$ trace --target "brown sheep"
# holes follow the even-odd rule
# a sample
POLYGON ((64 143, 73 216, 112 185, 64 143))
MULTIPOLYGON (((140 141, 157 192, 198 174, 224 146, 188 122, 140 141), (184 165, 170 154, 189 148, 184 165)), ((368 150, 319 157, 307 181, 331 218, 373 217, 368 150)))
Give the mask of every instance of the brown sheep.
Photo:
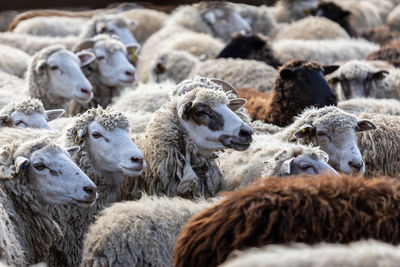
POLYGON ((400 41, 397 41, 383 46, 378 50, 371 53, 365 58, 368 60, 383 60, 388 62, 392 64, 396 67, 400 67, 400 41))
POLYGON ((370 28, 366 30, 361 33, 361 36, 369 41, 383 45, 389 44, 391 42, 400 38, 400 32, 396 30, 392 30, 386 25, 381 25, 381 26, 370 28))
POLYGON ((320 107, 337 104, 336 96, 322 75, 327 74, 332 72, 338 68, 338 66, 322 66, 318 63, 311 61, 291 60, 279 69, 279 74, 275 79, 274 89, 268 93, 255 92, 255 90, 241 89, 238 90, 240 96, 249 100, 246 106, 250 115, 253 120, 259 120, 283 127, 292 123, 294 117, 307 107, 313 106, 320 107))
POLYGON ((322 242, 337 243, 347 243, 358 240, 371 238, 394 244, 400 243, 400 181, 381 177, 368 180, 360 177, 344 176, 337 178, 327 175, 308 177, 304 175, 293 178, 274 178, 259 180, 243 190, 227 193, 225 199, 190 219, 180 234, 174 252, 174 261, 175 267, 191 266, 216 266, 224 262, 229 254, 236 249, 243 249, 249 247, 259 247, 269 244, 287 244, 293 242, 300 242, 311 244, 322 242))

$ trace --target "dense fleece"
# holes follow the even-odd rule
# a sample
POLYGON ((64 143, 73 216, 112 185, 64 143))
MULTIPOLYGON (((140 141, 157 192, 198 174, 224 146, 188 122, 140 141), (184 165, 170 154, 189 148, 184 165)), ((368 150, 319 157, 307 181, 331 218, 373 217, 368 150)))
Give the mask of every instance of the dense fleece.
POLYGON ((106 109, 99 107, 96 109, 92 108, 83 114, 77 117, 72 125, 67 131, 65 144, 67 147, 78 145, 81 149, 73 159, 76 164, 83 170, 96 185, 99 196, 94 205, 89 208, 81 208, 73 206, 61 205, 56 207, 52 207, 51 212, 56 221, 58 222, 63 233, 63 237, 58 239, 51 249, 51 253, 48 260, 49 265, 54 266, 78 266, 80 262, 83 245, 84 235, 87 231, 89 226, 94 220, 94 216, 98 214, 101 210, 117 200, 120 188, 120 184, 114 179, 110 177, 106 177, 98 170, 94 166, 93 159, 90 155, 88 144, 88 127, 91 122, 96 121, 102 125, 106 130, 110 131, 116 128, 129 128, 128 119, 122 113, 114 111, 110 108, 106 109), (82 139, 78 143, 76 137, 79 130, 84 130, 82 139))
POLYGON ((394 246, 386 243, 372 240, 353 242, 348 245, 323 243, 312 246, 299 243, 288 246, 270 245, 259 249, 255 248, 244 251, 236 251, 233 253, 236 257, 225 262, 221 267, 237 267, 246 266, 269 267, 301 267, 305 266, 312 267, 352 267, 356 266, 371 267, 397 267, 400 261, 400 251, 398 246, 394 246))
POLYGON ((172 255, 174 246, 179 233, 189 219, 191 217, 211 205, 213 203, 199 200, 195 202, 178 198, 156 197, 144 197, 137 201, 118 203, 104 210, 93 225, 92 224, 86 237, 81 266, 85 267, 102 265, 107 266, 146 266, 163 267, 172 265, 172 255))
POLYGON ((7 105, 0 110, 0 114, 3 115, 10 115, 15 111, 23 112, 26 115, 32 115, 35 113, 39 113, 43 114, 44 112, 44 108, 42 103, 40 100, 28 97, 22 101, 18 102, 12 102, 7 105))
POLYGON ((244 249, 250 247, 259 247, 269 244, 286 244, 292 242, 303 242, 309 244, 314 244, 319 242, 344 243, 370 238, 396 244, 400 242, 399 221, 400 212, 397 207, 400 203, 400 181, 384 178, 378 178, 367 180, 358 177, 344 176, 337 178, 325 175, 313 177, 299 176, 295 178, 271 178, 261 180, 242 190, 225 194, 226 198, 212 207, 191 218, 182 231, 176 245, 174 252, 174 263, 175 267, 188 266, 216 266, 224 262, 229 254, 235 249, 244 249))
POLYGON ((395 30, 391 30, 387 25, 381 25, 381 26, 368 29, 361 33, 361 37, 362 37, 372 42, 380 44, 381 46, 384 45, 388 44, 393 41, 400 38, 400 31, 395 30))
MULTIPOLYGON (((308 103, 307 97, 310 97, 303 93, 304 89, 303 90, 297 81, 299 78, 289 80, 285 80, 278 74, 275 79, 274 89, 270 92, 262 93, 243 88, 238 90, 240 96, 249 100, 245 107, 247 108, 250 116, 253 120, 259 120, 281 126, 286 126, 293 122, 293 117, 300 113, 304 109, 314 103, 308 103)), ((322 67, 319 63, 310 61, 292 60, 279 69, 280 72, 287 69, 292 70, 298 67, 302 67, 306 71, 313 71, 318 70, 322 71, 322 67)))
POLYGON ((338 107, 342 109, 347 112, 355 114, 362 113, 376 113, 390 115, 400 115, 400 101, 396 99, 385 99, 363 98, 356 98, 338 102, 338 107))
POLYGON ((0 70, 19 77, 23 78, 28 68, 28 65, 30 60, 30 56, 21 50, 7 45, 0 44, 0 70))
POLYGON ((379 50, 374 51, 367 55, 366 59, 369 60, 382 60, 387 61, 392 64, 396 67, 400 67, 400 41, 395 41, 397 42, 390 43, 379 48, 379 50))
POLYGON ((213 152, 206 153, 199 150, 198 146, 192 141, 188 134, 179 121, 177 107, 187 101, 195 100, 214 107, 220 103, 224 104, 228 103, 228 98, 224 92, 207 88, 205 85, 197 84, 194 90, 187 92, 183 95, 173 97, 158 110, 153 119, 148 125, 144 137, 139 140, 135 140, 143 154, 148 167, 144 170, 143 174, 135 179, 131 179, 130 183, 123 186, 121 190, 129 195, 123 198, 134 199, 138 197, 138 192, 143 191, 150 195, 155 195, 179 196, 187 198, 203 197, 207 198, 215 196, 218 191, 222 174, 216 162, 217 155, 213 152), (196 177, 186 177, 187 168, 192 168, 196 177), (186 150, 190 155, 190 162, 186 162, 186 150))
POLYGON ((362 155, 366 168, 365 176, 369 176, 379 174, 395 177, 400 176, 400 138, 399 134, 400 128, 400 118, 396 116, 369 113, 359 115, 360 119, 368 119, 375 123, 378 128, 377 130, 358 133, 358 146, 362 155))

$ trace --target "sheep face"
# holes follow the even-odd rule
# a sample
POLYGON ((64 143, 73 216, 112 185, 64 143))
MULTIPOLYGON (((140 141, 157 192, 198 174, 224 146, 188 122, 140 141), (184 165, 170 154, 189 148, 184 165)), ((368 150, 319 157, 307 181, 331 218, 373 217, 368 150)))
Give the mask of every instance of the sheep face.
POLYGON ((81 52, 76 55, 68 51, 62 50, 51 54, 46 62, 40 62, 38 68, 40 72, 46 72, 49 77, 49 88, 48 86, 49 93, 57 96, 75 100, 82 104, 88 103, 93 97, 92 87, 90 83, 82 73, 81 66, 88 64, 94 60, 94 54, 87 52, 81 52))
POLYGON ((230 148, 241 151, 246 150, 252 141, 252 129, 244 123, 232 110, 237 110, 246 103, 243 99, 233 99, 226 105, 221 103, 212 107, 205 103, 193 101, 189 101, 183 104, 178 107, 178 113, 181 125, 183 126, 191 138, 202 151, 214 151, 219 149, 230 148))
POLYGON ((239 31, 243 31, 250 32, 252 29, 247 20, 244 19, 239 12, 226 8, 221 7, 219 8, 210 9, 202 13, 202 18, 208 25, 212 30, 215 36, 220 38, 224 40, 229 40, 232 33, 239 31))
MULTIPOLYGON (((94 45, 93 52, 96 57, 96 62, 100 75, 99 77, 102 83, 108 86, 124 86, 131 85, 136 79, 136 70, 134 66, 130 63, 127 57, 127 52, 124 50, 116 50, 111 52, 107 50, 104 46, 104 41, 99 41, 94 45)), ((138 47, 132 47, 127 47, 128 51, 132 51, 133 48, 136 52, 138 47)))
POLYGON ((97 121, 94 121, 89 124, 87 132, 87 139, 88 149, 95 168, 104 174, 115 174, 122 178, 122 174, 130 176, 135 176, 140 175, 146 166, 142 152, 137 147, 129 136, 129 130, 117 127, 110 131, 106 129, 97 121))
POLYGON ((5 114, 0 116, 0 127, 11 127, 30 128, 34 128, 51 129, 48 123, 49 122, 58 118, 64 114, 64 109, 55 109, 53 110, 48 110, 43 113, 39 112, 35 112, 32 114, 26 114, 21 111, 14 111, 9 115, 5 114))
POLYGON ((328 157, 326 153, 321 154, 317 157, 312 154, 302 154, 291 158, 284 161, 280 167, 278 176, 298 175, 299 174, 304 173, 312 175, 322 174, 323 173, 328 172, 334 175, 339 175, 328 163, 328 157))
POLYGON ((75 204, 79 206, 86 207, 93 205, 97 197, 96 188, 95 184, 81 171, 77 165, 72 162, 71 158, 79 151, 79 147, 73 147, 65 149, 55 145, 49 145, 33 152, 29 158, 21 156, 15 158, 16 173, 19 174, 23 169, 27 169, 29 179, 38 194, 39 200, 45 204, 75 204))
POLYGON ((127 23, 120 18, 116 18, 112 16, 110 16, 105 22, 101 22, 96 25, 96 30, 97 34, 107 34, 111 36, 118 36, 119 39, 127 46, 135 46, 139 49, 140 49, 140 45, 129 29, 127 23))
POLYGON ((347 174, 353 173, 354 174, 363 174, 365 170, 365 166, 359 149, 357 143, 356 133, 358 132, 375 129, 377 128, 371 121, 365 120, 358 120, 345 115, 333 115, 327 120, 332 119, 328 123, 317 120, 313 122, 313 125, 304 125, 293 135, 297 139, 309 139, 314 146, 318 146, 329 155, 329 164, 337 170, 347 174), (341 125, 334 122, 344 122, 341 125))
POLYGON ((382 70, 378 70, 376 71, 367 73, 364 77, 357 77, 350 79, 348 79, 342 75, 333 78, 329 81, 332 86, 337 93, 339 99, 344 100, 354 98, 358 98, 369 97, 376 98, 379 89, 375 89, 381 87, 381 83, 385 81, 388 71, 382 70))

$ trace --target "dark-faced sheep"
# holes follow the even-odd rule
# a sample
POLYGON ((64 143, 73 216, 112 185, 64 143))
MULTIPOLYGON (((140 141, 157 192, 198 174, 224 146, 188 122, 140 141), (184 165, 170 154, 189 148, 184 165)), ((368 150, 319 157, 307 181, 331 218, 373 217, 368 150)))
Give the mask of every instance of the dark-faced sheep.
POLYGON ((290 242, 300 242, 311 244, 319 242, 344 243, 371 238, 395 244, 400 243, 400 224, 398 220, 400 213, 398 207, 400 203, 400 182, 392 179, 378 178, 367 180, 358 177, 344 176, 339 178, 326 175, 317 177, 275 178, 261 180, 240 191, 226 193, 226 198, 214 206, 191 218, 182 231, 176 245, 174 253, 174 263, 176 267, 187 266, 216 266, 224 262, 229 254, 235 249, 243 249, 249 247, 259 247, 269 244, 286 244, 290 242))
POLYGON ((240 96, 245 98, 249 101, 246 106, 250 116, 254 119, 260 120, 280 126, 285 126, 293 122, 293 117, 300 113, 305 107, 314 106, 320 107, 330 105, 336 105, 337 101, 333 92, 324 78, 323 74, 327 74, 337 69, 337 66, 329 66, 323 67, 318 63, 310 61, 293 60, 282 66, 279 72, 279 76, 276 76, 274 90, 267 94, 251 91, 239 90, 240 96))

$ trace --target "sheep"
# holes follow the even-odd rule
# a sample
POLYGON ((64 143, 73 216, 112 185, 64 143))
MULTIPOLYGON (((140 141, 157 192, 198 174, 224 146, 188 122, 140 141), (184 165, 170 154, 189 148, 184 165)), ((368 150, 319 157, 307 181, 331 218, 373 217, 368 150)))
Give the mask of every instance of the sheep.
POLYGON ((100 107, 90 109, 76 118, 71 126, 67 131, 65 139, 65 145, 77 145, 81 148, 74 160, 77 165, 89 176, 91 180, 97 184, 97 190, 99 197, 94 205, 88 209, 83 209, 67 206, 62 206, 54 207, 51 211, 55 220, 58 222, 63 233, 63 237, 58 239, 53 245, 48 262, 52 266, 79 266, 81 255, 84 235, 87 231, 88 227, 94 220, 94 216, 98 214, 101 210, 117 200, 119 196, 119 191, 125 174, 130 179, 140 174, 146 166, 141 152, 132 141, 129 135, 129 124, 127 118, 121 113, 109 108, 105 109, 100 107))
POLYGON ((52 108, 63 108, 71 98, 83 104, 88 102, 93 98, 92 86, 81 71, 80 67, 88 64, 94 60, 94 55, 89 52, 80 52, 76 55, 68 51, 62 46, 50 46, 40 51, 33 56, 28 69, 27 85, 30 96, 38 98, 43 102, 43 106, 47 109, 52 108))
MULTIPOLYGON (((63 45, 70 50, 75 45, 82 40, 91 38, 98 34, 102 33, 112 35, 116 34, 125 45, 136 45, 140 46, 137 41, 128 29, 128 22, 123 18, 117 15, 111 15, 103 14, 95 16, 85 24, 79 36, 56 37, 42 36, 36 36, 27 34, 7 33, 0 33, 0 43, 8 45, 22 50, 31 55, 32 55, 38 51, 52 45, 63 45)), ((67 23, 64 27, 70 27, 67 23)))
POLYGON ((114 39, 106 35, 97 35, 96 37, 84 41, 76 46, 73 50, 75 54, 82 51, 88 51, 94 54, 97 59, 82 68, 82 69, 92 86, 94 96, 89 102, 82 105, 76 101, 73 101, 69 104, 68 109, 69 115, 73 115, 84 112, 86 110, 92 107, 96 107, 99 105, 104 108, 111 104, 112 98, 118 96, 123 88, 130 86, 136 81, 135 68, 129 61, 128 57, 134 56, 139 47, 135 46, 130 46, 126 47, 121 41, 114 39))
POLYGON ((283 64, 280 61, 276 59, 274 55, 271 47, 268 40, 257 34, 253 34, 243 33, 240 32, 233 36, 233 37, 230 41, 220 52, 215 58, 232 58, 251 59, 261 61, 275 68, 277 68, 283 64))
POLYGON ((338 266, 349 267, 357 266, 374 267, 397 267, 400 260, 399 247, 371 239, 371 240, 352 242, 347 245, 322 243, 312 246, 299 243, 288 246, 271 245, 260 248, 255 248, 244 251, 232 252, 236 257, 228 260, 220 266, 225 267, 255 266, 262 267, 285 266, 298 267, 302 266, 319 267, 325 266, 328 267, 338 266))
POLYGON ((273 79, 277 73, 274 68, 265 64, 265 63, 253 60, 231 59, 232 58, 224 59, 225 58, 212 59, 202 62, 185 51, 166 51, 158 55, 160 56, 150 63, 149 82, 160 82, 170 80, 178 83, 186 79, 197 75, 225 80, 230 83, 235 87, 250 87, 262 91, 270 91, 273 87, 273 79))
POLYGON ((286 62, 292 59, 314 60, 324 64, 333 64, 338 61, 346 61, 354 59, 364 59, 367 55, 380 48, 378 45, 367 41, 363 39, 338 39, 336 40, 280 40, 273 43, 272 47, 276 57, 282 62, 286 62))
POLYGON ((292 39, 313 40, 321 40, 344 39, 351 39, 347 33, 341 26, 334 22, 326 18, 310 16, 305 18, 301 19, 281 28, 275 36, 274 40, 292 39))
POLYGON ((319 146, 321 150, 327 153, 329 157, 328 163, 336 170, 345 173, 364 173, 366 168, 358 146, 356 134, 365 131, 376 130, 377 126, 371 121, 367 119, 347 113, 336 107, 330 106, 331 107, 316 108, 312 107, 305 110, 297 117, 293 123, 275 134, 274 138, 289 142, 299 143, 305 145, 319 146))
POLYGON ((300 19, 304 17, 311 12, 312 8, 316 6, 318 0, 308 0, 304 1, 290 0, 283 0, 277 1, 274 6, 270 8, 271 13, 274 15, 278 23, 291 22, 300 19))
POLYGON ((172 265, 172 256, 173 250, 178 234, 190 217, 213 204, 203 200, 191 201, 179 198, 156 197, 144 196, 140 200, 118 203, 104 210, 94 224, 91 225, 85 239, 82 261, 81 267, 102 265, 109 266, 156 266, 163 267, 172 265))
POLYGON ((386 19, 386 24, 393 30, 395 30, 400 31, 400 27, 399 26, 400 22, 398 16, 399 18, 400 6, 398 3, 395 8, 390 12, 386 19))
POLYGON ((400 203, 399 194, 400 183, 395 179, 378 178, 366 180, 360 177, 323 175, 308 177, 304 176, 285 178, 280 177, 263 179, 240 191, 227 193, 222 201, 196 215, 189 220, 179 235, 174 251, 174 266, 216 266, 224 262, 229 254, 235 249, 242 249, 250 247, 259 247, 269 244, 286 244, 290 242, 303 242, 311 245, 318 242, 345 243, 370 238, 396 244, 400 242, 398 232, 399 227, 398 220, 399 212, 397 207, 400 203))
POLYGON ((20 127, 39 128, 50 129, 48 122, 52 121, 58 118, 64 114, 64 110, 60 109, 48 110, 44 110, 43 105, 40 100, 35 99, 31 98, 27 98, 22 101, 18 102, 12 102, 7 105, 0 110, 0 127, 20 127))
POLYGON ((373 51, 367 55, 366 59, 369 60, 384 60, 392 64, 396 67, 400 67, 400 42, 398 41, 385 45, 380 48, 373 51))
MULTIPOLYGON (((0 201, 1 204, 8 201, 10 205, 5 206, 8 215, 15 231, 13 234, 20 243, 23 258, 23 265, 28 265, 45 260, 49 254, 49 249, 53 242, 61 233, 58 225, 51 217, 47 210, 48 205, 73 204, 83 207, 88 207, 94 203, 97 197, 95 184, 69 159, 78 152, 79 148, 75 146, 66 149, 58 145, 47 138, 40 138, 22 143, 17 141, 2 147, 0 156, 2 185, 0 191, 4 192, 3 196, 7 198, 0 201)), ((0 254, 6 253, 5 258, 11 258, 11 262, 5 262, 14 266, 12 255, 6 255, 18 244, 8 243, 13 240, 7 240, 6 246, 0 250, 0 254)), ((17 253, 15 260, 20 261, 17 253)), ((5 259, 2 254, 0 258, 5 259)))
POLYGON ((181 95, 174 96, 158 110, 146 129, 145 138, 138 138, 137 142, 145 157, 148 167, 140 177, 123 187, 123 191, 127 193, 125 198, 131 198, 128 193, 142 190, 148 194, 165 195, 170 197, 177 196, 188 198, 202 197, 207 198, 215 196, 218 191, 222 174, 216 162, 215 150, 230 148, 242 151, 248 148, 252 140, 252 129, 234 113, 245 104, 245 100, 238 98, 228 100, 227 93, 221 90, 210 89, 206 83, 191 83, 184 84, 188 91, 181 95))
POLYGON ((242 152, 233 151, 221 153, 219 157, 220 167, 224 174, 222 179, 220 191, 231 191, 242 188, 250 184, 260 177, 296 175, 303 172, 311 174, 318 174, 328 171, 336 174, 336 171, 327 164, 328 160, 328 155, 324 152, 316 148, 285 142, 271 138, 271 135, 258 134, 254 136, 253 144, 246 151, 242 152))
POLYGON ((285 126, 289 124, 293 121, 293 117, 299 113, 305 108, 311 106, 337 105, 336 97, 326 81, 323 77, 323 73, 328 74, 337 69, 337 66, 323 66, 320 64, 312 61, 292 60, 281 67, 279 73, 275 79, 274 89, 267 94, 243 89, 238 90, 240 96, 245 98, 249 101, 246 106, 252 119, 257 119, 280 126, 285 126))
POLYGON ((23 78, 27 70, 30 59, 30 56, 21 50, 14 48, 10 46, 0 44, 0 71, 6 72, 12 75, 19 76, 17 77, 23 78))
POLYGON ((370 62, 362 60, 351 60, 342 65, 333 73, 327 76, 330 84, 335 91, 339 101, 353 98, 367 97, 378 98, 400 98, 399 84, 400 80, 400 71, 396 70, 391 70, 389 71, 380 69, 370 62))
POLYGON ((355 114, 364 113, 377 113, 389 115, 395 115, 400 116, 400 101, 396 99, 384 99, 362 98, 358 98, 356 99, 351 99, 343 101, 338 101, 338 107, 342 109, 347 112, 355 114))
POLYGON ((400 31, 395 30, 391 30, 387 25, 380 25, 382 26, 367 29, 361 33, 361 37, 371 42, 380 44, 382 46, 391 43, 391 42, 400 38, 400 31))
POLYGON ((26 87, 26 82, 25 80, 13 75, 0 71, 0 109, 8 104, 9 104, 10 100, 17 101, 21 100, 26 96, 24 95, 18 94, 13 90, 10 89, 15 88, 22 88, 22 89, 26 87))

